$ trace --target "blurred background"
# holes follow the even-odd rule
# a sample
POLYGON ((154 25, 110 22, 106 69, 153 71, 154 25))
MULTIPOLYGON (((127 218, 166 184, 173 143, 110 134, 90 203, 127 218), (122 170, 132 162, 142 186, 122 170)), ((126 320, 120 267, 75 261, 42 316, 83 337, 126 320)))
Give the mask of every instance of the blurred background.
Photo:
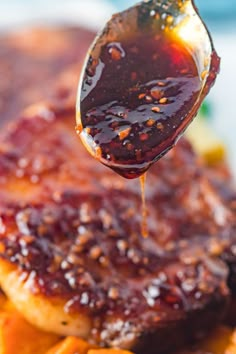
MULTIPOLYGON (((212 127, 227 145, 229 153, 229 158, 236 176, 236 99, 235 95, 236 71, 235 65, 236 49, 236 0, 195 0, 197 7, 212 33, 217 51, 222 58, 221 73, 214 88, 211 93, 208 99, 208 104, 210 108, 211 122, 212 127)), ((3 32, 15 30, 18 28, 43 25, 78 25, 95 30, 99 30, 114 12, 120 11, 129 6, 135 4, 135 1, 127 0, 0 0, 0 31, 3 32)))

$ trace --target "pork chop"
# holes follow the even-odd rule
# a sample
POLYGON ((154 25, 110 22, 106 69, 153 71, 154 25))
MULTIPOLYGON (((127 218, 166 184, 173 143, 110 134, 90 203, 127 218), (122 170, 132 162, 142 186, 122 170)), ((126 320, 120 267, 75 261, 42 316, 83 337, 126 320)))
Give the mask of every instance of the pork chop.
POLYGON ((143 238, 141 232, 141 202, 139 181, 126 181, 89 156, 82 146, 74 131, 74 108, 62 110, 63 105, 53 105, 40 104, 32 107, 22 114, 21 118, 2 133, 0 139, 0 285, 19 311, 33 324, 45 330, 63 335, 77 335, 99 345, 131 349, 136 353, 161 353, 172 350, 205 334, 221 319, 227 307, 230 293, 227 283, 228 277, 228 267, 220 258, 225 249, 231 249, 235 243, 235 214, 221 197, 207 177, 206 169, 197 159, 188 143, 184 139, 148 172, 146 191, 148 214, 149 238, 143 238))

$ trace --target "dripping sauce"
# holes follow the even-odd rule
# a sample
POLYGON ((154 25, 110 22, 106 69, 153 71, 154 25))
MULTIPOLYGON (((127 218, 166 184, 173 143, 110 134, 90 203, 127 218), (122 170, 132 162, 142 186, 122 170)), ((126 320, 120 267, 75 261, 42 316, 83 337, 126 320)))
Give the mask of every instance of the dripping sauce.
POLYGON ((141 232, 143 237, 146 238, 148 237, 148 223, 147 221, 148 211, 146 203, 145 187, 147 174, 145 173, 141 176, 140 177, 141 194, 142 204, 142 215, 141 228, 141 232))

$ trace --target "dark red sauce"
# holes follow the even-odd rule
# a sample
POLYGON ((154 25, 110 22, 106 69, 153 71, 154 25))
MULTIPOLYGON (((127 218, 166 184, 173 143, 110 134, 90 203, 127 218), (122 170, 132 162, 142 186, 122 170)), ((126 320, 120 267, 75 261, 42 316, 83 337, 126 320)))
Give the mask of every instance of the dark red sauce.
POLYGON ((141 194, 142 204, 142 214, 141 231, 142 235, 144 238, 148 237, 148 219, 147 221, 148 214, 148 210, 146 200, 145 188, 146 184, 146 173, 145 173, 141 176, 140 177, 141 194))
POLYGON ((202 79, 191 51, 170 33, 165 31, 153 38, 147 33, 137 34, 120 42, 109 43, 103 46, 98 60, 90 58, 84 77, 81 96, 81 120, 82 126, 78 127, 83 141, 92 154, 105 164, 123 176, 129 178, 135 178, 142 174, 167 151, 172 147, 177 137, 182 131, 186 124, 186 120, 192 120, 191 110, 199 96, 202 86, 202 79))

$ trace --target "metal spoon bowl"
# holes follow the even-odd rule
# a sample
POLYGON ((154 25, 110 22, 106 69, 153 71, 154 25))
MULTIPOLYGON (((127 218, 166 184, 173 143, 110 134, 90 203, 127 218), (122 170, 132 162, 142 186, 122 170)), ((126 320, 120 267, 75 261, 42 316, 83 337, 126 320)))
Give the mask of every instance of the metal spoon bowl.
MULTIPOLYGON (((175 144, 195 116, 203 100, 214 83, 219 69, 220 60, 215 51, 211 37, 192 0, 151 0, 142 2, 135 6, 113 16, 104 29, 96 38, 87 55, 79 86, 77 102, 77 130, 83 143, 90 153, 104 164, 113 169, 125 177, 130 178, 137 177, 143 173, 175 144), (170 34, 176 41, 176 46, 183 45, 191 54, 196 66, 200 82, 199 91, 186 115, 171 120, 163 120, 162 123, 168 134, 158 134, 155 147, 152 143, 144 154, 137 154, 138 149, 134 145, 133 156, 130 151, 125 157, 124 151, 118 147, 112 151, 112 157, 108 150, 103 148, 100 141, 110 141, 106 136, 109 132, 108 125, 102 127, 103 122, 99 121, 102 133, 97 129, 96 134, 91 133, 91 119, 88 119, 87 111, 105 104, 106 95, 111 95, 113 100, 120 102, 120 98, 112 82, 119 79, 114 68, 114 76, 110 81, 110 92, 107 86, 107 92, 95 95, 97 85, 102 80, 106 68, 101 56, 105 48, 116 45, 113 55, 114 61, 120 61, 115 68, 119 68, 123 65, 122 60, 125 54, 119 44, 131 38, 141 35, 149 36, 145 38, 161 38, 170 34), (103 137, 99 140, 94 136, 98 133, 103 137)), ((138 80, 136 86, 142 86, 142 82, 138 80)), ((147 67, 151 65, 147 60, 147 67)), ((130 119, 128 115, 126 122, 130 119)), ((123 122, 119 123, 122 127, 123 122)))

